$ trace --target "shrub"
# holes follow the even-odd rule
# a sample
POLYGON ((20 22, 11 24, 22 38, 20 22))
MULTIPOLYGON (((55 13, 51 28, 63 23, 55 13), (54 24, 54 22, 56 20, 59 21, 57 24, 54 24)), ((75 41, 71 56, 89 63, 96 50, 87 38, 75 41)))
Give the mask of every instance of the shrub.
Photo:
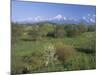
POLYGON ((79 31, 77 26, 75 25, 67 25, 66 27, 65 25, 66 35, 69 37, 73 37, 79 34, 79 31))
POLYGON ((42 52, 42 57, 44 65, 44 67, 46 67, 50 64, 53 64, 56 59, 55 54, 55 50, 54 46, 50 43, 46 43, 48 44, 45 44, 44 49, 42 52))
POLYGON ((24 33, 22 40, 27 41, 36 41, 41 39, 41 33, 39 29, 39 26, 37 25, 33 26, 26 27, 25 31, 25 35, 24 33))
POLYGON ((75 55, 75 49, 71 46, 65 45, 61 43, 55 45, 56 49, 56 54, 59 60, 64 64, 65 61, 69 59, 75 55))
POLYGON ((64 37, 65 35, 65 31, 63 26, 56 26, 54 32, 54 37, 64 37))
POLYGON ((96 64, 95 61, 96 63, 96 58, 94 56, 85 54, 83 53, 79 53, 74 57, 72 58, 67 61, 66 62, 64 65, 64 66, 66 69, 67 70, 82 70, 95 69, 96 68, 96 64))
POLYGON ((53 24, 45 23, 39 26, 40 33, 42 37, 46 37, 49 32, 53 32, 54 31, 54 27, 53 24))
POLYGON ((77 24, 77 27, 79 31, 79 33, 87 32, 88 28, 85 24, 81 22, 81 24, 80 22, 78 26, 77 24))
POLYGON ((50 37, 55 37, 53 30, 52 32, 48 32, 47 36, 50 37))
POLYGON ((81 42, 79 44, 79 48, 78 46, 77 50, 87 53, 95 53, 96 51, 96 40, 95 33, 91 33, 90 36, 88 33, 86 37, 85 35, 82 39, 81 37, 79 38, 81 42))
POLYGON ((19 24, 15 23, 12 23, 11 26, 11 43, 14 44, 15 44, 22 35, 24 31, 23 26, 19 24))
POLYGON ((12 63, 12 66, 11 71, 12 75, 20 74, 24 73, 28 73, 29 71, 28 67, 27 69, 27 64, 24 64, 26 63, 20 60, 16 60, 16 63, 12 63))
POLYGON ((88 31, 91 32, 92 31, 96 31, 96 25, 89 25, 88 27, 88 31))
POLYGON ((43 66, 43 64, 40 58, 35 56, 23 56, 19 58, 22 58, 15 61, 17 62, 13 62, 12 65, 12 72, 11 73, 15 75, 16 74, 25 74, 35 72, 40 71, 40 70, 43 66))
POLYGON ((66 35, 69 37, 73 37, 85 32, 87 32, 88 28, 84 23, 81 23, 77 25, 75 24, 71 25, 73 24, 69 25, 66 25, 65 27, 66 35))

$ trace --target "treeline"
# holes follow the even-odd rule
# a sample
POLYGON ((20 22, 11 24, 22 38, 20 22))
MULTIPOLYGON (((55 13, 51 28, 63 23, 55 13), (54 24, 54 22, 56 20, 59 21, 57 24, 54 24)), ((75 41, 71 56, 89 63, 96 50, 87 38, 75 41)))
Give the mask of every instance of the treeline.
POLYGON ((17 37, 22 37, 22 39, 27 40, 34 40, 41 39, 43 37, 50 37, 54 38, 69 37, 74 37, 81 34, 81 33, 88 32, 92 32, 96 31, 96 25, 86 25, 83 23, 77 24, 73 24, 59 25, 51 23, 45 23, 31 24, 24 24, 12 23, 12 37, 16 38, 17 37))

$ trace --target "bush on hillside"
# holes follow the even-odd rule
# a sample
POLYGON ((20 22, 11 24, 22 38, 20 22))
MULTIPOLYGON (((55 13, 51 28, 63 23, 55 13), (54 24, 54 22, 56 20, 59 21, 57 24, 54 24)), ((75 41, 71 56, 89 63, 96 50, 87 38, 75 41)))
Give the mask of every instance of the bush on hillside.
POLYGON ((56 54, 59 60, 64 64, 65 61, 69 59, 75 55, 75 49, 71 46, 65 45, 61 43, 55 45, 56 49, 56 54))

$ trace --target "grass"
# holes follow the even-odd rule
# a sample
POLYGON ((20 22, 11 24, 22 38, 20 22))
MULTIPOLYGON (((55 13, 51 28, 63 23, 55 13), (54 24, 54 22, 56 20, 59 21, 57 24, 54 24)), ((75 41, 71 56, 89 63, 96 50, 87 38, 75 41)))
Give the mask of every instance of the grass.
POLYGON ((83 53, 77 53, 77 55, 76 56, 72 58, 67 61, 66 62, 64 65, 66 69, 70 71, 73 70, 84 70, 95 69, 96 62, 94 61, 96 60, 94 56, 83 53))
MULTIPOLYGON (((25 41, 19 40, 14 44, 12 44, 12 72, 15 72, 12 74, 19 73, 30 73, 37 72, 54 71, 60 71, 69 70, 67 71, 72 70, 80 70, 91 69, 95 69, 96 67, 96 62, 95 55, 91 54, 88 54, 84 52, 76 50, 76 48, 86 47, 86 48, 90 47, 91 41, 88 41, 92 37, 94 40, 95 38, 95 32, 85 32, 87 33, 83 33, 83 34, 73 38, 64 37, 62 38, 49 38, 51 37, 45 38, 45 36, 42 40, 36 41, 25 41), (60 60, 55 60, 55 63, 51 64, 50 64, 46 67, 43 66, 42 61, 42 57, 41 55, 44 49, 44 46, 48 43, 49 43, 55 46, 57 44, 61 43, 66 46, 71 46, 75 49, 75 53, 76 53, 74 57, 72 58, 67 59, 63 65, 60 60), (89 42, 89 44, 87 43, 89 42)), ((59 46, 61 47, 60 44, 59 46)), ((73 48, 68 48, 71 49, 73 48)), ((54 58, 56 58, 55 56, 54 58)), ((63 47, 62 48, 63 50, 63 47)))

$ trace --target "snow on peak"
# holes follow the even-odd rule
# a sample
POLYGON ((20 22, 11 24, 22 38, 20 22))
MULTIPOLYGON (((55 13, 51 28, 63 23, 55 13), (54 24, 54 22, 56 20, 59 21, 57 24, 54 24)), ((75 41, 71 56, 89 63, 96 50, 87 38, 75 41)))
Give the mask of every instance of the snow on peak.
POLYGON ((58 14, 58 15, 52 18, 53 19, 62 20, 60 19, 65 20, 66 20, 66 17, 65 17, 60 14, 58 14))

